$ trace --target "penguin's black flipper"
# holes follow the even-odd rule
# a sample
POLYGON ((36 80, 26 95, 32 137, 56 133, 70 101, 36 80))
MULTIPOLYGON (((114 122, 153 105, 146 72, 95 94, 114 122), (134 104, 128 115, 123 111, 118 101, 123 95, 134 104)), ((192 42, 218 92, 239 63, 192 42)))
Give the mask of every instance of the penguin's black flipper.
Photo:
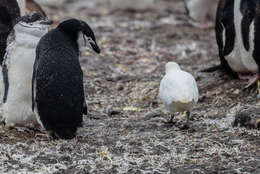
POLYGON ((9 86, 8 74, 8 70, 6 65, 5 63, 2 67, 3 80, 4 84, 4 90, 3 103, 5 103, 7 99, 8 92, 9 86))
POLYGON ((256 1, 249 1, 243 0, 245 1, 241 1, 240 10, 243 16, 241 23, 242 36, 244 48, 248 51, 249 51, 250 47, 249 41, 250 41, 249 37, 250 33, 250 26, 253 21, 254 17, 255 17, 256 9, 256 1))
POLYGON ((0 64, 2 65, 3 60, 5 55, 6 44, 7 38, 14 25, 16 24, 17 20, 20 16, 20 10, 18 4, 16 0, 1 0, 0 7, 0 64))
POLYGON ((216 16, 216 22, 215 27, 216 39, 219 51, 220 63, 220 65, 217 65, 206 69, 201 71, 202 72, 212 72, 221 69, 225 71, 230 75, 234 77, 237 77, 237 73, 233 71, 226 60, 225 61, 225 56, 229 55, 232 51, 234 47, 235 39, 235 32, 234 17, 233 13, 234 5, 234 0, 220 0, 218 6, 216 16))
POLYGON ((260 1, 258 0, 256 3, 255 17, 254 21, 255 29, 254 46, 254 50, 253 55, 254 59, 256 62, 258 66, 259 70, 258 72, 260 72, 260 49, 258 47, 260 44, 260 1))

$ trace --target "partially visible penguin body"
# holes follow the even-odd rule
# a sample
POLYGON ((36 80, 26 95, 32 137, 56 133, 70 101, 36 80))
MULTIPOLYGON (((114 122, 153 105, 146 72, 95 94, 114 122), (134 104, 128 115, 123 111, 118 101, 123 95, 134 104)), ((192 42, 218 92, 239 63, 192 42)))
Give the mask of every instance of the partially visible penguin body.
POLYGON ((214 23, 215 19, 218 0, 184 0, 185 7, 188 14, 191 19, 195 22, 194 25, 199 27, 200 28, 209 28, 214 26, 214 23))
POLYGON ((87 106, 85 100, 83 81, 83 73, 79 61, 79 45, 77 41, 83 36, 96 53, 100 53, 100 50, 98 46, 92 29, 83 21, 75 19, 70 19, 59 24, 57 28, 50 31, 41 39, 37 47, 32 82, 33 103, 32 108, 36 113, 39 123, 49 132, 54 136, 64 139, 70 139, 76 136, 77 127, 82 126, 83 114, 87 114, 87 106))
POLYGON ((20 10, 18 4, 16 0, 1 0, 0 7, 0 63, 1 65, 5 54, 6 44, 7 38, 13 27, 16 23, 17 20, 20 16, 20 10))
POLYGON ((260 52, 260 1, 256 0, 221 0, 218 7, 216 21, 216 37, 217 43, 219 50, 219 55, 221 64, 215 67, 210 68, 204 71, 213 71, 219 68, 223 68, 229 74, 242 79, 248 79, 249 81, 246 87, 253 85, 259 78, 260 52))
POLYGON ((48 32, 48 27, 51 23, 42 14, 37 12, 33 12, 27 16, 22 17, 16 25, 11 33, 8 38, 8 46, 6 50, 6 54, 3 63, 1 72, 3 80, 4 86, 1 90, 1 100, 3 100, 3 120, 7 126, 26 126, 31 124, 36 125, 38 124, 34 113, 32 112, 31 107, 32 103, 31 98, 32 98, 31 91, 31 79, 33 71, 33 66, 35 59, 36 55, 35 51, 38 43, 41 37, 48 32))

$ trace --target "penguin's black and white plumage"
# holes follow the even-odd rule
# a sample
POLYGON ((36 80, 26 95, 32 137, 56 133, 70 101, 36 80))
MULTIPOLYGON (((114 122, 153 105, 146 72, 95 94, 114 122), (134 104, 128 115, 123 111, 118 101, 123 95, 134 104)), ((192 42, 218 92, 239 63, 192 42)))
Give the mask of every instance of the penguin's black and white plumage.
POLYGON ((200 28, 209 28, 214 26, 213 23, 215 20, 216 12, 218 1, 219 0, 184 0, 184 3, 186 11, 189 16, 193 21, 193 23, 194 25, 199 27, 200 28))
POLYGON ((20 18, 18 22, 14 27, 12 31, 9 35, 7 41, 8 46, 7 47, 6 52, 3 63, 1 68, 1 80, 0 85, 1 91, 1 99, 3 102, 3 120, 7 126, 26 126, 31 124, 36 125, 38 124, 35 115, 32 111, 31 106, 32 105, 31 80, 33 71, 33 67, 36 55, 36 48, 39 41, 42 36, 48 32, 48 28, 52 21, 47 20, 41 13, 37 12, 33 12, 26 16, 20 18))
POLYGON ((206 71, 212 71, 222 67, 225 70, 231 75, 240 77, 242 79, 249 77, 242 74, 255 74, 252 79, 250 77, 247 87, 255 83, 258 78, 259 69, 260 61, 260 46, 260 5, 260 1, 256 0, 220 0, 218 7, 216 19, 216 28, 215 26, 217 44, 219 49, 219 54, 221 65, 207 69, 206 71))
POLYGON ((100 50, 97 44, 94 33, 87 23, 83 21, 75 19, 70 19, 59 24, 57 28, 50 31, 44 36, 43 36, 38 45, 36 51, 36 59, 34 64, 34 68, 32 80, 32 87, 33 101, 32 110, 36 111, 37 118, 43 127, 53 135, 63 139, 70 139, 76 136, 77 127, 82 126, 83 114, 87 114, 87 107, 85 99, 83 81, 83 73, 79 61, 79 45, 77 41, 83 36, 95 52, 100 53, 100 50))
POLYGON ((0 63, 1 65, 5 54, 6 44, 7 38, 13 27, 16 23, 18 18, 20 17, 20 9, 16 0, 1 0, 0 7, 0 63))

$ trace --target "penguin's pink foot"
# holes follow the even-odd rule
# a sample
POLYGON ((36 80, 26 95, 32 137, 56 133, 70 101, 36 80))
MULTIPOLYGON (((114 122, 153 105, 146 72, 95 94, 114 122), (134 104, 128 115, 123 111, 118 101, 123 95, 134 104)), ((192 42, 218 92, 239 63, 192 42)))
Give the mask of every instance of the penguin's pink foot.
POLYGON ((248 80, 248 83, 245 87, 245 89, 250 87, 257 83, 257 81, 258 81, 260 77, 258 73, 257 73, 250 75, 245 75, 238 73, 238 75, 239 79, 244 80, 248 80))
POLYGON ((246 74, 238 73, 238 78, 242 80, 248 80, 252 79, 252 76, 256 75, 254 74, 246 74))
POLYGON ((245 88, 248 88, 252 86, 257 83, 257 82, 259 78, 259 74, 258 73, 254 75, 248 82, 248 83, 245 88))
POLYGON ((198 24, 198 28, 203 29, 215 28, 213 27, 215 26, 214 23, 210 22, 208 23, 204 21, 200 21, 198 24))

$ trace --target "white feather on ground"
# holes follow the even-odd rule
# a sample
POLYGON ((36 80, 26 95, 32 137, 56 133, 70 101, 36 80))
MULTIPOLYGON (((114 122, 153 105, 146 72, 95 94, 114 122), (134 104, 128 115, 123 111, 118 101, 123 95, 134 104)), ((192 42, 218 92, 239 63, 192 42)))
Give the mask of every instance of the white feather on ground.
MULTIPOLYGON (((191 109, 198 101, 198 94, 199 96, 197 85, 195 80, 193 76, 187 72, 181 70, 178 64, 174 62, 168 62, 166 65, 166 74, 161 81, 160 86, 159 93, 159 97, 162 101, 164 104, 166 108, 172 115, 172 117, 175 112, 183 112, 187 111, 187 124, 185 125, 189 126, 189 114, 191 109)), ((172 120, 173 116, 171 119, 172 120)))

